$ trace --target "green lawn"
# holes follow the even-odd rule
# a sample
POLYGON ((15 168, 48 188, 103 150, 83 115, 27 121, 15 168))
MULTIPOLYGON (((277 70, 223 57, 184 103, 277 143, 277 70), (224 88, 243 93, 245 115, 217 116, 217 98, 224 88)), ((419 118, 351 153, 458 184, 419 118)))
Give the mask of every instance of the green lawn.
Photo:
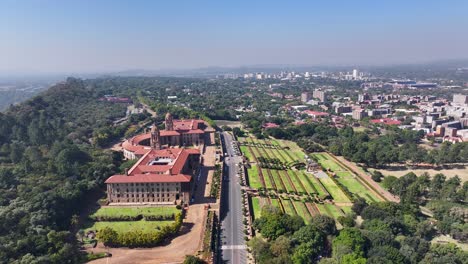
POLYGON ((274 155, 277 158, 284 163, 290 163, 292 160, 285 154, 283 150, 277 149, 271 149, 271 151, 274 155))
POLYGON ((326 169, 329 169, 335 172, 342 171, 346 171, 346 170, 334 161, 332 159, 327 153, 319 153, 321 154, 316 153, 312 155, 318 158, 318 162, 326 169))
POLYGON ((260 201, 258 197, 252 197, 252 205, 254 213, 254 218, 256 219, 261 217, 261 212, 260 201))
POLYGON ((283 170, 279 170, 278 173, 283 181, 284 184, 288 193, 294 193, 295 191, 293 187, 288 179, 288 175, 283 170))
POLYGON ((296 174, 298 178, 302 183, 306 189, 306 192, 310 194, 319 194, 318 189, 313 185, 312 180, 309 175, 306 174, 302 171, 298 172, 296 174))
POLYGON ((347 187, 350 192, 364 198, 369 202, 372 202, 378 201, 382 200, 378 197, 367 188, 357 179, 350 173, 348 172, 338 172, 337 175, 336 180, 342 184, 347 187))
POLYGON ((336 184, 332 179, 328 178, 322 178, 318 180, 320 180, 326 189, 330 194, 333 198, 335 202, 351 202, 347 196, 344 193, 336 184))
POLYGON ((285 140, 281 141, 283 145, 289 147, 288 153, 289 151, 290 156, 296 160, 302 162, 304 162, 304 158, 305 154, 302 150, 295 142, 289 141, 283 141, 285 140))
POLYGON ((296 215, 297 214, 295 210, 291 201, 292 200, 288 200, 282 199, 281 201, 282 203, 286 214, 292 215, 296 215))
POLYGON ((331 214, 324 205, 325 204, 316 204, 316 205, 319 210, 321 215, 326 215, 332 217, 334 217, 331 214))
POLYGON ((145 232, 155 230, 163 226, 167 226, 175 222, 171 221, 147 221, 142 220, 138 221, 126 221, 104 222, 95 222, 93 226, 86 230, 99 230, 107 226, 113 229, 119 233, 123 232, 132 231, 137 231, 137 230, 145 232))
POLYGON ((243 154, 246 158, 248 160, 251 162, 255 162, 254 161, 252 154, 249 150, 247 146, 240 146, 240 149, 243 154))
POLYGON ((252 165, 250 169, 249 167, 247 171, 250 187, 257 189, 262 188, 262 185, 258 174, 257 165, 252 165))
POLYGON ((299 193, 306 193, 306 190, 303 189, 300 181, 297 176, 295 171, 291 170, 288 170, 287 172, 289 175, 295 187, 299 193))
POLYGON ((274 189, 268 173, 267 170, 268 169, 261 169, 262 173, 264 177, 265 184, 267 189, 272 189, 272 190, 274 189))
POLYGON ((270 171, 276 184, 277 189, 278 191, 281 190, 282 192, 286 192, 286 190, 283 186, 281 182, 280 175, 279 175, 277 170, 272 170, 270 171))
POLYGON ((339 217, 339 216, 343 216, 343 214, 340 209, 336 205, 330 204, 325 204, 325 207, 327 211, 331 213, 332 217, 336 218, 335 219, 339 217))
POLYGON ((101 217, 99 216, 111 216, 115 217, 124 216, 132 216, 132 217, 140 215, 147 216, 168 216, 177 214, 181 211, 174 206, 162 206, 160 207, 102 207, 95 213, 91 216, 101 217))
POLYGON ((254 147, 252 148, 256 148, 257 154, 258 152, 260 156, 266 158, 270 157, 266 154, 266 153, 264 148, 260 147, 254 147))
POLYGON ((344 212, 345 214, 352 213, 352 207, 350 206, 340 206, 340 207, 344 212))
POLYGON ((281 207, 279 203, 279 199, 275 198, 270 198, 271 205, 276 207, 280 209, 281 209, 281 207))
POLYGON ((299 216, 301 216, 304 220, 305 223, 309 223, 312 217, 311 216, 307 208, 303 202, 301 201, 293 201, 295 207, 299 216))

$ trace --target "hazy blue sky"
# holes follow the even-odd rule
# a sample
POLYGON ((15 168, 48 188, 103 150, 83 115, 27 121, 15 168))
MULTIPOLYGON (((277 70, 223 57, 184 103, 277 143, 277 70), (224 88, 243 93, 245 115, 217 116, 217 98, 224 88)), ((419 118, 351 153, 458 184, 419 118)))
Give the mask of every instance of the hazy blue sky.
POLYGON ((304 65, 408 63, 453 58, 468 58, 468 1, 391 0, 293 1, 205 1, 201 0, 183 1, 168 0, 164 1, 72 0, 46 1, 1 0, 0 5, 0 72, 85 72, 142 69, 189 68, 212 66, 233 66, 267 64, 299 64, 304 65))

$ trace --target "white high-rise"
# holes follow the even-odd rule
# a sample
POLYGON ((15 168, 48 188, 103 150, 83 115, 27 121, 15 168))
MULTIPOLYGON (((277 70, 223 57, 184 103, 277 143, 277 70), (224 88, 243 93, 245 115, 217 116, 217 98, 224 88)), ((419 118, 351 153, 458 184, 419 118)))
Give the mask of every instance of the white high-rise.
POLYGON ((353 79, 358 79, 359 75, 358 70, 357 69, 353 69, 353 71, 352 75, 353 79))

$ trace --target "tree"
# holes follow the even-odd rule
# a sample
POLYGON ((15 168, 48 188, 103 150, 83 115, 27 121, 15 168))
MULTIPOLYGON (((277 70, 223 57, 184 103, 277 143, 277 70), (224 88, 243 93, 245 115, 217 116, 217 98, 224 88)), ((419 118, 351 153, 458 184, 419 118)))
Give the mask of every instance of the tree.
POLYGON ((341 259, 341 263, 352 264, 366 264, 367 262, 366 258, 363 257, 355 253, 351 253, 344 255, 341 259))
POLYGON ((358 215, 360 215, 362 212, 368 205, 367 201, 363 198, 362 197, 358 197, 354 202, 352 206, 352 211, 358 215))
POLYGON ((258 237, 253 237, 248 243, 249 246, 252 250, 252 254, 255 260, 261 263, 272 258, 272 255, 270 251, 270 247, 269 243, 258 237))
POLYGON ((377 182, 380 182, 381 180, 384 176, 381 172, 376 170, 376 172, 375 170, 372 174, 372 179, 377 182))
POLYGON ((117 243, 118 236, 117 232, 113 229, 109 227, 104 227, 103 229, 99 230, 99 232, 97 234, 97 238, 102 241, 105 246, 112 246, 112 245, 117 243))
POLYGON ((393 247, 389 246, 382 246, 378 247, 373 247, 369 250, 368 255, 368 262, 366 263, 373 264, 389 263, 394 264, 401 264, 405 263, 405 258, 399 251, 399 250, 393 247))
POLYGON ((313 263, 315 259, 320 251, 317 250, 311 242, 307 242, 301 244, 295 248, 294 252, 291 258, 294 264, 302 264, 313 263))
POLYGON ((281 236, 271 243, 270 250, 272 253, 274 255, 278 257, 283 256, 287 256, 290 254, 291 248, 291 241, 288 237, 284 236, 281 236))
POLYGON ((187 255, 184 260, 183 264, 205 264, 206 262, 199 258, 192 255, 187 255))
POLYGON ((353 214, 347 214, 344 216, 339 216, 337 219, 338 222, 345 227, 353 227, 355 225, 354 216, 353 214))
POLYGON ((363 256, 366 248, 367 242, 366 238, 363 236, 359 229, 355 228, 345 228, 340 231, 338 237, 334 238, 332 244, 333 252, 333 256, 340 261, 344 255, 351 253, 355 253, 359 256, 363 256))
POLYGON ((328 216, 324 215, 318 215, 313 217, 312 217, 310 225, 315 227, 316 229, 320 230, 326 235, 332 235, 336 234, 336 224, 334 219, 328 216))
POLYGON ((80 238, 80 239, 83 244, 83 240, 85 235, 85 231, 83 229, 79 229, 77 233, 80 238))
POLYGON ((388 176, 384 177, 384 178, 382 182, 382 186, 385 188, 390 190, 394 184, 398 179, 397 177, 393 176, 388 176))

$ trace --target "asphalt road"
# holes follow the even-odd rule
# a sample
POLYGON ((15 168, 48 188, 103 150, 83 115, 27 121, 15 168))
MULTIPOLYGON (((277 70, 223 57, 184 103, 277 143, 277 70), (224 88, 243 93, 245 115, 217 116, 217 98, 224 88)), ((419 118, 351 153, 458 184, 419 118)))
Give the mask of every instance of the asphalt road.
POLYGON ((234 264, 243 263, 247 263, 247 254, 243 222, 242 208, 241 187, 239 183, 240 179, 237 175, 240 170, 238 166, 242 159, 241 156, 237 156, 234 147, 231 145, 234 140, 232 135, 224 131, 222 134, 223 143, 225 147, 224 150, 228 155, 224 158, 225 166, 225 173, 223 173, 223 191, 221 203, 221 253, 222 263, 230 263, 234 264))

